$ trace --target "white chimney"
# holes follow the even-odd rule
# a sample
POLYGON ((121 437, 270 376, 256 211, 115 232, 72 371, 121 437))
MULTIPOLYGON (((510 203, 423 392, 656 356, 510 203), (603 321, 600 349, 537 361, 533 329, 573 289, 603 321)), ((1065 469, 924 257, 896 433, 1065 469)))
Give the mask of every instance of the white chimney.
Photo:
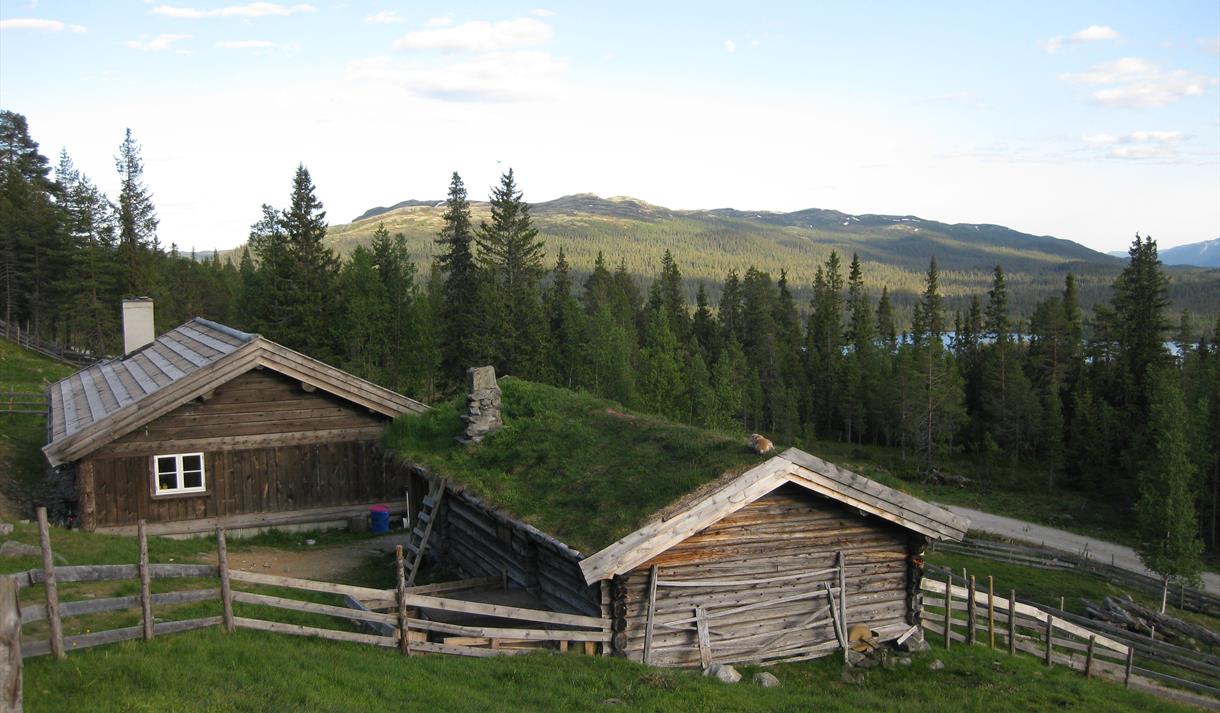
POLYGON ((123 300, 123 311, 122 316, 123 322, 124 354, 129 354, 153 342, 155 338, 154 319, 154 304, 152 298, 140 297, 123 300))

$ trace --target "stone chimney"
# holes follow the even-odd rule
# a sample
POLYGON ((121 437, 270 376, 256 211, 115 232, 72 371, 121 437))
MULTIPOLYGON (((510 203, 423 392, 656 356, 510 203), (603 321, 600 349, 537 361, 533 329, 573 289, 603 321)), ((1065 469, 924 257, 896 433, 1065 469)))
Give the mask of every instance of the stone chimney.
POLYGON ((154 304, 151 298, 143 297, 123 299, 122 312, 124 347, 124 355, 129 354, 155 341, 154 314, 154 304))
POLYGON ((461 417, 466 426, 463 434, 456 439, 463 444, 480 442, 486 436, 500 429, 503 424, 501 417, 501 391, 497 383, 493 366, 471 367, 467 371, 468 390, 467 401, 467 413, 461 417))

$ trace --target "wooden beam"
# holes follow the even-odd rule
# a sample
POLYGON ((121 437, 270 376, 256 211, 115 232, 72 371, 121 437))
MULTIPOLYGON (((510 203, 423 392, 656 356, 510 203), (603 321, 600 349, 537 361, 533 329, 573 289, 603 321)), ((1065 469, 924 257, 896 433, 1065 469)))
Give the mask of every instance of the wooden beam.
POLYGON ((143 640, 148 641, 154 637, 154 623, 152 609, 147 533, 144 520, 140 519, 137 526, 138 530, 139 561, 138 568, 140 576, 140 595, 142 630, 143 640))
POLYGON ((233 593, 231 587, 231 579, 227 556, 227 548, 224 529, 218 527, 216 531, 218 560, 218 569, 221 587, 221 594, 223 614, 223 623, 225 631, 231 633, 235 630, 233 607, 233 593))
POLYGON ((651 653, 654 625, 656 598, 658 583, 658 567, 654 565, 650 568, 649 577, 649 585, 647 603, 645 636, 642 662, 647 665, 651 665, 651 653))
POLYGON ((21 631, 22 620, 19 602, 17 582, 9 577, 0 577, 0 709, 18 712, 23 711, 22 676, 21 631))
MULTIPOLYGON (((176 535, 209 533, 218 528, 229 530, 339 520, 343 520, 367 512, 370 505, 387 504, 392 515, 406 512, 407 501, 377 501, 366 504, 348 505, 220 517, 207 518, 148 524, 149 535, 176 535)), ((133 526, 97 527, 99 533, 124 535, 135 534, 133 526)), ((157 565, 152 565, 155 573, 157 565)))
POLYGON ((45 596, 45 605, 49 627, 49 646, 56 659, 64 659, 66 655, 64 645, 62 626, 58 611, 58 592, 47 517, 46 507, 38 507, 37 511, 40 545, 43 563, 43 581, 45 596))
POLYGON ((284 587, 335 594, 346 594, 358 599, 378 599, 389 598, 393 596, 395 590, 384 590, 311 580, 249 572, 241 570, 230 570, 230 578, 234 581, 284 587))
POLYGON ((695 606, 695 618, 697 629, 698 646, 699 650, 701 667, 706 670, 712 664, 712 658, 706 613, 702 606, 695 606))

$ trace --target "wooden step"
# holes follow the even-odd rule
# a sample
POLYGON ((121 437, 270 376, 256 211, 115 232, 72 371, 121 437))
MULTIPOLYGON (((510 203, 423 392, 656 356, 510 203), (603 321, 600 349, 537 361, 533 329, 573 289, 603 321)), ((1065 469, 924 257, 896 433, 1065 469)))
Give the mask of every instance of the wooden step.
POLYGON ((426 523, 432 519, 431 515, 428 511, 421 510, 417 515, 417 519, 419 523, 426 523))
POLYGON ((423 498, 422 503, 423 508, 430 510, 435 506, 436 502, 436 498, 433 493, 430 493, 423 498))

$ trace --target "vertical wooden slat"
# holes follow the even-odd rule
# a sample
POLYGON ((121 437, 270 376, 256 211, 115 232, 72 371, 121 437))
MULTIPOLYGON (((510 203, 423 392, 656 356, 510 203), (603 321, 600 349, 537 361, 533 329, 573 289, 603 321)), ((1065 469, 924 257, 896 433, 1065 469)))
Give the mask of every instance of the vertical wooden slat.
POLYGON ((1089 639, 1085 667, 1085 672, 1086 678, 1091 678, 1094 659, 1094 655, 1096 640, 1096 635, 1091 635, 1089 639))
POLYGON ((95 469, 93 461, 87 459, 77 463, 77 480, 80 516, 80 525, 83 530, 93 531, 97 524, 97 502, 95 469))
POLYGON ((710 639, 706 617, 706 613, 702 606, 695 606, 695 614, 701 666, 705 670, 711 665, 712 661, 710 646, 710 639))
POLYGON ((17 582, 13 577, 0 577, 0 709, 19 712, 23 709, 22 692, 22 660, 20 643, 21 619, 17 582))
POLYGON ((1128 645, 1128 653, 1125 666, 1124 685, 1126 688, 1130 688, 1132 674, 1134 654, 1134 647, 1128 645))
POLYGON ((989 645, 991 649, 995 649, 995 619, 994 596, 994 578, 990 574, 988 577, 988 623, 989 645))
POLYGON ((647 602, 645 635, 642 662, 647 665, 651 665, 651 653, 654 625, 655 605, 658 574, 658 567, 654 565, 650 568, 649 579, 648 599, 647 602))
POLYGON ((968 628, 968 643, 973 645, 977 643, 977 595, 975 578, 972 574, 969 579, 968 590, 967 610, 968 628))
POLYGON ((952 576, 950 573, 946 578, 945 596, 944 603, 945 607, 944 620, 944 626, 945 648, 950 650, 951 646, 952 602, 953 598, 952 585, 952 576))
POLYGON ((223 609, 223 622, 226 632, 233 632, 235 627, 233 608, 233 600, 227 556, 227 549, 225 533, 221 527, 216 529, 218 563, 218 569, 221 587, 221 597, 223 609))
POLYGON ((54 571, 54 558, 50 538, 46 507, 38 507, 37 516, 44 575, 44 587, 46 607, 46 613, 50 631, 49 642, 52 652, 57 659, 64 659, 66 655, 63 642, 62 623, 59 616, 57 587, 54 571))
POLYGON ((1008 603, 1008 649, 1010 655, 1015 655, 1016 649, 1015 642, 1016 630, 1016 618, 1015 605, 1016 601, 1015 590, 1010 590, 1010 595, 1008 603))
POLYGON ((139 552, 138 570, 140 579, 140 597, 143 640, 148 641, 154 637, 154 626, 150 582, 148 543, 146 529, 146 521, 142 519, 137 522, 137 529, 139 552))
POLYGON ((405 570, 405 564, 402 545, 397 545, 395 549, 396 565, 396 578, 397 582, 396 597, 400 639, 400 650, 403 655, 410 655, 410 635, 406 597, 407 580, 405 570))
MULTIPOLYGON (((844 551, 837 551, 838 571, 837 575, 839 592, 839 605, 838 616, 842 633, 845 641, 848 634, 847 619, 846 590, 845 557, 844 551)), ((848 663, 849 653, 848 647, 845 643, 843 650, 844 663, 848 663)))
POLYGON ((1044 663, 1048 666, 1052 666, 1053 631, 1054 617, 1048 613, 1046 624, 1046 646, 1044 663))

